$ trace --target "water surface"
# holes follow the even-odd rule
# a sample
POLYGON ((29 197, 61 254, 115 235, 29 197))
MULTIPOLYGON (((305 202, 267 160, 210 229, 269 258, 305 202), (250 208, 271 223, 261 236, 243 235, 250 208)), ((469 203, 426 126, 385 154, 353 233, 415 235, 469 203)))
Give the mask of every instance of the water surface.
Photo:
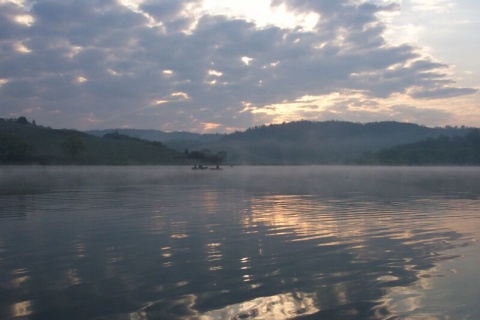
POLYGON ((480 168, 298 167, 237 167, 216 171, 205 170, 197 171, 182 167, 1 167, 0 172, 0 319, 7 319, 408 319, 480 319, 478 265, 480 261, 480 247, 477 241, 480 235, 480 168))

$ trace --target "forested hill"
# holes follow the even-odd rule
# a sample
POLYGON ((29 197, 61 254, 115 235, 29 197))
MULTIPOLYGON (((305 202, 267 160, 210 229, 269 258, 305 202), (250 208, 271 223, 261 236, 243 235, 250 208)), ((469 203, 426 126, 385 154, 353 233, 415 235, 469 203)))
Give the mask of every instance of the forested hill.
POLYGON ((472 129, 466 136, 450 136, 442 135, 436 138, 430 138, 414 143, 396 146, 391 148, 381 150, 377 152, 369 152, 364 154, 359 160, 358 164, 389 165, 462 165, 480 165, 480 130, 476 129, 472 129))
POLYGON ((227 152, 229 161, 236 163, 276 164, 353 164, 366 151, 372 152, 402 144, 412 143, 430 138, 435 138, 441 135, 450 136, 465 136, 471 129, 462 127, 431 128, 409 123, 389 122, 357 123, 337 121, 315 122, 303 121, 274 125, 255 127, 242 132, 238 132, 224 136, 221 140, 203 145, 202 148, 207 148, 213 150, 223 150, 227 152))
MULTIPOLYGON (((353 164, 366 152, 376 152, 382 149, 438 137, 442 135, 449 137, 458 136, 464 136, 472 129, 463 127, 431 128, 411 123, 387 122, 358 123, 338 121, 312 122, 307 120, 287 123, 260 126, 229 134, 208 134, 204 135, 185 132, 174 132, 170 133, 153 130, 118 129, 118 133, 160 141, 169 147, 181 152, 186 150, 193 151, 226 152, 227 158, 227 163, 240 164, 353 164)), ((115 132, 115 129, 88 132, 102 135, 108 132, 115 132)))
POLYGON ((477 156, 471 151, 466 151, 477 137, 471 134, 473 129, 462 127, 431 128, 414 124, 394 122, 357 123, 337 121, 315 122, 303 121, 255 127, 242 132, 227 134, 201 135, 187 132, 171 134, 156 132, 164 137, 165 141, 147 141, 127 134, 132 133, 140 137, 147 131, 151 137, 155 136, 155 130, 103 131, 102 138, 74 130, 46 128, 27 121, 24 117, 14 120, 0 119, 0 163, 93 164, 188 164, 213 163, 265 165, 270 164, 300 165, 313 164, 463 164, 462 159, 468 158, 469 163, 473 164, 477 156), (441 145, 442 151, 433 151, 441 145), (449 156, 445 157, 448 149, 449 156))
POLYGON ((24 116, 17 119, 0 119, 0 164, 83 164, 120 165, 175 164, 189 164, 193 161, 184 154, 168 148, 159 142, 153 142, 116 134, 108 135, 102 138, 74 130, 64 129, 53 129, 37 125, 33 121, 29 122, 24 116))
POLYGON ((101 137, 107 134, 117 132, 120 134, 138 138, 144 140, 155 141, 159 141, 165 144, 166 146, 182 152, 187 149, 195 149, 204 144, 220 140, 225 134, 201 134, 189 132, 166 132, 158 130, 148 130, 125 128, 121 128, 119 129, 90 130, 86 133, 101 137))

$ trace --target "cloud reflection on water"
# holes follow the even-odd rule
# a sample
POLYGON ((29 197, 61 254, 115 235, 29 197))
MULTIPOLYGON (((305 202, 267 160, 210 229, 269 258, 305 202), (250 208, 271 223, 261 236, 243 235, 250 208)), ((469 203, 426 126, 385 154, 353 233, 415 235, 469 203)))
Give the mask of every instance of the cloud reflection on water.
POLYGON ((295 292, 266 297, 255 298, 255 299, 237 304, 227 306, 221 309, 209 311, 199 316, 199 320, 237 319, 254 319, 277 320, 290 319, 295 317, 314 314, 320 310, 316 306, 318 299, 314 293, 309 293, 295 292))
MULTIPOLYGON (((0 244, 0 272, 0 297, 7 295, 12 298, 0 300, 0 312, 6 305, 27 311, 39 318, 57 319, 76 312, 78 318, 112 319, 119 314, 141 319, 149 317, 157 318, 188 319, 194 317, 213 319, 223 316, 278 319, 311 314, 327 318, 359 319, 409 315, 418 316, 428 311, 433 318, 436 312, 425 307, 425 297, 436 285, 440 267, 448 263, 460 271, 464 259, 454 252, 473 245, 472 239, 480 235, 478 224, 478 195, 469 180, 460 181, 453 173, 439 175, 439 183, 435 184, 436 168, 419 178, 417 170, 393 173, 377 169, 387 175, 373 175, 373 171, 348 168, 334 186, 339 168, 298 168, 297 175, 283 174, 283 168, 265 168, 263 174, 255 168, 245 176, 245 168, 226 170, 219 175, 205 175, 169 168, 161 175, 162 168, 139 168, 140 176, 129 170, 107 168, 103 175, 95 169, 81 168, 81 173, 67 172, 69 176, 77 177, 71 187, 55 171, 41 172, 40 176, 54 177, 49 190, 33 185, 14 188, 0 195, 13 205, 0 209, 0 244), (19 206, 15 202, 19 193, 30 200, 19 206), (390 181, 397 181, 396 187, 402 192, 395 193, 390 181), (28 308, 19 308, 24 301, 32 301, 28 308), (83 175, 99 174, 99 181, 83 175), (455 177, 453 186, 447 183, 450 176, 455 177), (20 276, 11 270, 25 270, 20 276), (17 213, 23 220, 15 219, 17 213)), ((460 178, 465 179, 465 171, 460 172, 460 178)))

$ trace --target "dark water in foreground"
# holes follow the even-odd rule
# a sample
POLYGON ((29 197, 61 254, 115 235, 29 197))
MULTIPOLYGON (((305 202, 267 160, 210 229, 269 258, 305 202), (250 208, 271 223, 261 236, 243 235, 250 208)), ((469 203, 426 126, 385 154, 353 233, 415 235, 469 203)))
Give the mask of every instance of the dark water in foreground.
POLYGON ((291 319, 480 319, 480 277, 478 270, 480 259, 480 168, 248 167, 226 168, 222 171, 194 171, 189 168, 135 167, 1 167, 0 172, 0 319, 291 319))

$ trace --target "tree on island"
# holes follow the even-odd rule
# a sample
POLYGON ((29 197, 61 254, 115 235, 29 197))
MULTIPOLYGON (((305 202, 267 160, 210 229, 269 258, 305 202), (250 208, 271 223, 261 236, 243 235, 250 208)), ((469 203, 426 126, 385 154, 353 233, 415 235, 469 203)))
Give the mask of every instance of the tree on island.
POLYGON ((86 150, 86 146, 81 137, 77 136, 69 136, 61 145, 62 149, 65 154, 73 159, 77 159, 77 158, 82 152, 86 150))
POLYGON ((214 164, 218 166, 224 163, 227 157, 227 153, 224 151, 216 152, 218 153, 212 153, 209 149, 205 149, 201 151, 194 151, 190 152, 187 150, 184 152, 188 157, 196 160, 202 162, 214 164))

